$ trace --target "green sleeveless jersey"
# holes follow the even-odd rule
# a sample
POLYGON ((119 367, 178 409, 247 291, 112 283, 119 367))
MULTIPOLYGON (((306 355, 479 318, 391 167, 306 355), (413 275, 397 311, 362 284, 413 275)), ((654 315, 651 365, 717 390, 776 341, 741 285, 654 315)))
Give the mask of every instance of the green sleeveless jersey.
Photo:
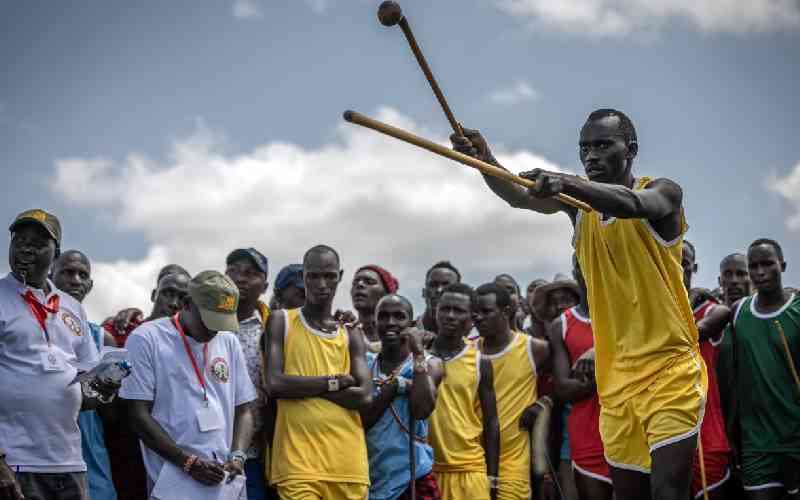
POLYGON ((757 295, 742 300, 735 313, 734 320, 736 335, 736 353, 738 372, 736 376, 743 452, 800 452, 800 391, 793 377, 782 339, 775 322, 780 322, 786 337, 795 367, 800 371, 800 297, 793 294, 785 305, 773 313, 767 314, 758 313, 753 305, 757 303, 757 295))

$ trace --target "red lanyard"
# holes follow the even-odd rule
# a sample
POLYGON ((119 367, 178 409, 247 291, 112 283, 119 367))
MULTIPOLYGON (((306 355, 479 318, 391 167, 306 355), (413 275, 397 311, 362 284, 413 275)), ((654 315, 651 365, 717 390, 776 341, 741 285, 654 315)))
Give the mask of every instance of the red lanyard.
POLYGON ((182 337, 183 343, 199 383, 203 390, 203 397, 206 404, 208 403, 207 391, 205 381, 205 369, 207 364, 208 350, 208 343, 204 343, 203 348, 203 368, 202 372, 199 368, 196 360, 188 342, 187 337, 182 327, 178 318, 178 313, 173 318, 174 325, 182 337))
POLYGON ((46 327, 46 321, 49 314, 57 314, 60 304, 60 297, 56 294, 51 295, 47 301, 47 305, 41 303, 36 297, 30 289, 24 294, 20 294, 27 304, 33 316, 41 327, 49 350, 51 343, 49 333, 46 327))

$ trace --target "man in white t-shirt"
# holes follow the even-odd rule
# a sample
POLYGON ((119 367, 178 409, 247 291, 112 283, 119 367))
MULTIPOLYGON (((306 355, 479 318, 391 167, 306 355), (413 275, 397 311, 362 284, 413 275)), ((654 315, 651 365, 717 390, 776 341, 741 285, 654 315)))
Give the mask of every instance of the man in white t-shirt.
POLYGON ((79 410, 95 408, 97 401, 84 397, 80 384, 69 384, 77 374, 75 364, 93 365, 98 361, 98 353, 82 307, 74 298, 56 288, 46 276, 59 252, 61 228, 57 217, 42 210, 35 209, 20 213, 10 227, 9 265, 12 272, 0 280, 0 498, 18 500, 88 500, 86 466, 82 457, 80 430, 77 423, 79 410))
POLYGON ((132 426, 141 439, 144 461, 150 489, 154 486, 166 462, 180 468, 195 480, 206 485, 220 484, 228 471, 228 480, 242 473, 253 430, 253 417, 249 402, 256 400, 256 391, 249 377, 245 360, 239 340, 231 331, 238 331, 237 310, 239 297, 237 287, 229 278, 215 271, 203 271, 190 281, 188 294, 179 313, 174 316, 146 322, 133 332, 126 343, 133 372, 123 383, 119 396, 127 400, 132 426))

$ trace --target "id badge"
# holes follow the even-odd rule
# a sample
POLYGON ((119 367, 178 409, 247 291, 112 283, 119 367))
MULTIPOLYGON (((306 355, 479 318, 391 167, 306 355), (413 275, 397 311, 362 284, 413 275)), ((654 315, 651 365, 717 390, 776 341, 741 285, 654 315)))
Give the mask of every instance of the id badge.
POLYGON ((207 432, 220 429, 222 428, 222 416, 214 403, 209 403, 211 404, 201 406, 197 411, 197 417, 199 428, 201 432, 207 432))
POLYGON ((65 371, 66 367, 65 362, 57 352, 50 350, 40 353, 41 361, 44 372, 61 372, 65 371))

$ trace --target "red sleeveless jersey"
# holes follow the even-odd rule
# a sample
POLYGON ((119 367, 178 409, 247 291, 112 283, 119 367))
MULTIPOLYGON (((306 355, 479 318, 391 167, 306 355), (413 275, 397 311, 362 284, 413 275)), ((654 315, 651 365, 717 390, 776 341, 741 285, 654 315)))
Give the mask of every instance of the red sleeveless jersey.
MULTIPOLYGON (((708 388, 707 399, 704 417, 700 432, 704 453, 728 453, 730 449, 725 430, 725 424, 722 413, 717 374, 717 363, 719 355, 719 346, 722 340, 722 336, 717 339, 708 339, 700 341, 700 350, 707 367, 708 375, 708 388)), ((701 321, 717 303, 708 299, 694 310, 695 323, 701 321)))
MULTIPOLYGON (((571 455, 573 460, 578 463, 588 458, 604 457, 604 452, 599 429, 600 402, 596 392, 592 397, 574 402, 567 421, 571 455)), ((571 367, 581 355, 594 346, 593 333, 590 320, 581 316, 574 307, 562 313, 562 336, 569 354, 570 363, 571 367)))

